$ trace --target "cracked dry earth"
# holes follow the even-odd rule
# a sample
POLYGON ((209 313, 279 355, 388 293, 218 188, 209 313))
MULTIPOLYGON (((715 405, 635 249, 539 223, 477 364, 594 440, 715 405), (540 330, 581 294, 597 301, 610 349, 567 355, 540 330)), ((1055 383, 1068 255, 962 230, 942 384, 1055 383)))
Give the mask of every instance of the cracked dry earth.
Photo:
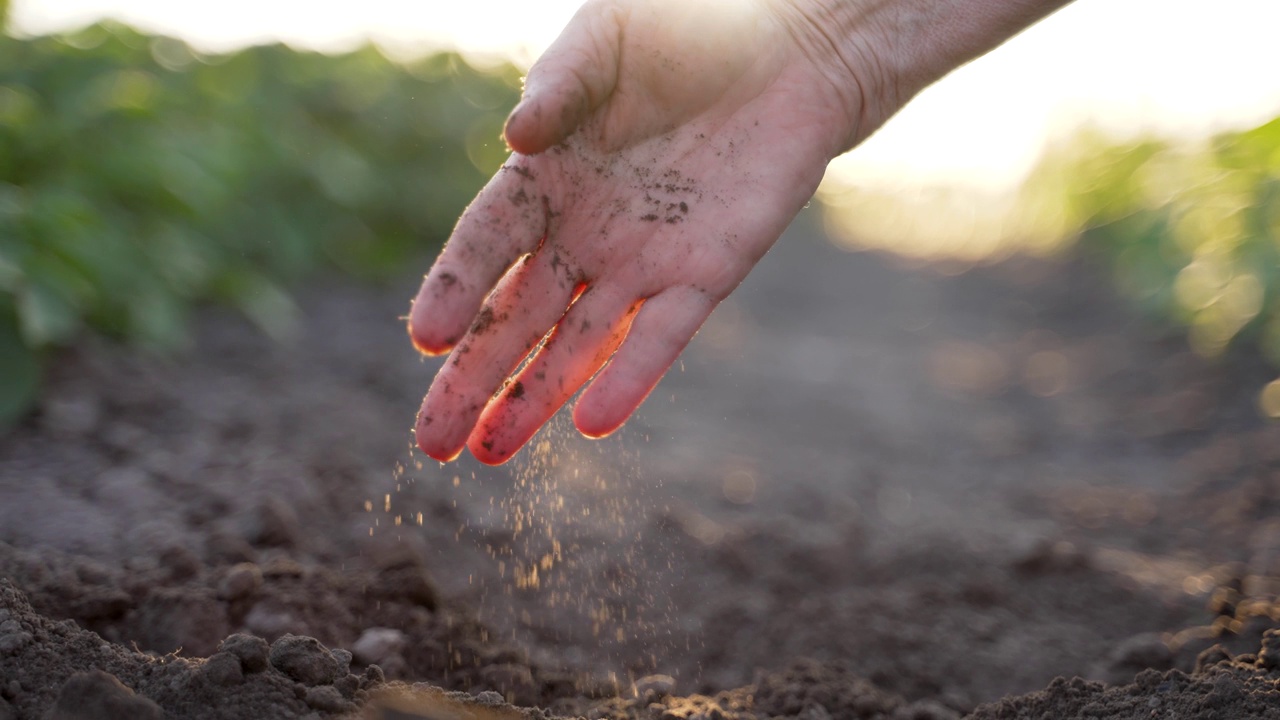
POLYGON ((1014 260, 967 270, 834 250, 807 213, 716 314, 637 417, 617 438, 589 443, 558 420, 507 467, 423 463, 409 451, 414 410, 438 362, 418 359, 399 324, 416 278, 375 290, 331 279, 303 295, 304 324, 294 342, 275 345, 226 312, 203 313, 190 351, 166 362, 91 340, 55 359, 39 411, 0 439, 0 718, 547 718, 1219 718, 1280 716, 1280 428, 1258 418, 1255 393, 1271 376, 1258 359, 1240 355, 1210 364, 1189 353, 1177 335, 1126 311, 1090 259, 1014 260))

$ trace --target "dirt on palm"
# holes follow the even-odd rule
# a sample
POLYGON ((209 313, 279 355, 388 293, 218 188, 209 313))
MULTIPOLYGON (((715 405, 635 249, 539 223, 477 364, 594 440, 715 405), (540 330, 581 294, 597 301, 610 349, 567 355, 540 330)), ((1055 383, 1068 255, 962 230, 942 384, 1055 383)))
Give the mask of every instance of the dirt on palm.
POLYGON ((1239 355, 1211 364, 1189 353, 1177 334, 1126 311, 1089 259, 1013 260, 967 270, 834 250, 806 214, 715 316, 630 426, 610 441, 582 441, 559 419, 507 468, 420 462, 410 449, 414 410, 439 362, 419 359, 400 324, 415 279, 379 291, 331 279, 303 295, 304 323, 291 343, 273 343, 232 315, 210 310, 198 320, 191 349, 162 361, 92 340, 55 360, 39 412, 0 439, 0 718, 466 717, 803 718, 1280 717, 1280 427, 1259 418, 1255 394, 1272 376, 1261 360, 1239 355))

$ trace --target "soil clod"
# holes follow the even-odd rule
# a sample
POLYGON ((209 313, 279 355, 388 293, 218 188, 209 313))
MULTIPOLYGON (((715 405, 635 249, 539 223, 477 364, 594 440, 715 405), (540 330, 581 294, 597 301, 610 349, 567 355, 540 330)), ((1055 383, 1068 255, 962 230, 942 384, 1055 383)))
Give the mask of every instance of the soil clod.
POLYGON ((260 673, 268 667, 270 647, 263 639, 241 633, 237 633, 227 638, 218 647, 218 651, 230 653, 238 658, 242 668, 247 673, 260 673))
POLYGON ((338 661, 320 641, 312 637, 286 634, 271 645, 270 660, 272 666, 301 683, 311 686, 333 683, 337 678, 340 670, 338 661))
POLYGON ((159 720, 164 716, 161 708, 152 700, 138 695, 112 675, 100 670, 92 670, 71 676, 63 685, 53 706, 45 716, 45 720, 159 720))
POLYGON ((304 699, 309 707, 325 712, 338 713, 350 708, 350 703, 345 699, 337 688, 331 685, 313 686, 307 689, 304 699))
POLYGON ((220 687, 232 687, 240 684, 244 678, 243 669, 240 659, 235 655, 229 652, 218 652, 208 658, 201 667, 201 675, 209 682, 220 687))

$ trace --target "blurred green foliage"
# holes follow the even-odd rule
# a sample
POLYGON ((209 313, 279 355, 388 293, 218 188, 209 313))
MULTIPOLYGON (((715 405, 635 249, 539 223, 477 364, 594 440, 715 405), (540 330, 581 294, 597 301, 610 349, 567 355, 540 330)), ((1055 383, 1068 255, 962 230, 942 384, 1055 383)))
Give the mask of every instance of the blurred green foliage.
POLYGON ((1218 356, 1235 342, 1253 342, 1273 364, 1280 366, 1280 122, 1280 118, 1253 129, 1221 134, 1200 143, 1149 139, 1119 144, 1097 133, 1087 133, 1045 158, 1027 186, 1032 192, 1061 204, 1067 228, 1083 228, 1079 239, 1086 249, 1105 258, 1123 292, 1150 310, 1187 326, 1192 348, 1206 356, 1218 356))
POLYGON ((408 63, 391 62, 372 45, 337 57, 267 45, 224 56, 201 57, 179 40, 144 35, 119 25, 103 23, 66 36, 20 39, 0 37, 0 379, 0 422, 16 417, 35 397, 42 354, 92 329, 150 348, 172 348, 186 339, 187 316, 194 303, 211 299, 231 304, 272 334, 287 333, 293 311, 290 285, 325 266, 371 278, 384 276, 441 243, 464 206, 505 157, 500 124, 518 96, 519 72, 509 65, 482 72, 453 54, 438 54, 408 63))

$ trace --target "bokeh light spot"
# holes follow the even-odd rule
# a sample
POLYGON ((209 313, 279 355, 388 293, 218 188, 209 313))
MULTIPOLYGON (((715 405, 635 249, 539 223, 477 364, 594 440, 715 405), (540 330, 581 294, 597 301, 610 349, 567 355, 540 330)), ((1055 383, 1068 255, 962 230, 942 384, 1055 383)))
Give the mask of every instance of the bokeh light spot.
POLYGON ((755 476, 749 471, 743 469, 739 469, 728 473, 724 479, 722 490, 724 496, 729 502, 740 505, 752 504, 756 496, 757 484, 755 476))
POLYGON ((1067 388, 1070 371, 1070 364, 1065 355, 1056 351, 1039 351, 1029 356, 1024 370, 1023 382, 1028 391, 1040 397, 1050 397, 1060 394, 1067 388))
POLYGON ((1266 385, 1260 395, 1259 403, 1261 411, 1266 417, 1274 419, 1280 419, 1280 378, 1266 385))

